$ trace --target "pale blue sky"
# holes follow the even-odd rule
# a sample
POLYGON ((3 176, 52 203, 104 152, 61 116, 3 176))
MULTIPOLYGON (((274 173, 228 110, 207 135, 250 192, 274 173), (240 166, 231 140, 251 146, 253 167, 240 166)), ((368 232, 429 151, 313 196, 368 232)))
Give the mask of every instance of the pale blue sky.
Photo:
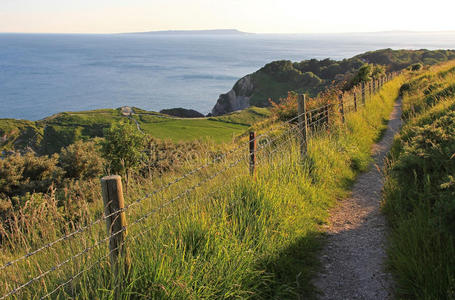
POLYGON ((347 0, 338 1, 320 0, 231 0, 227 1, 209 0, 71 0, 0 0, 0 32, 49 32, 72 33, 106 33, 180 29, 212 29, 233 28, 248 32, 269 33, 367 32, 376 31, 401 30, 429 31, 455 30, 455 0, 434 0, 430 1, 414 0, 379 0, 375 1, 347 0))

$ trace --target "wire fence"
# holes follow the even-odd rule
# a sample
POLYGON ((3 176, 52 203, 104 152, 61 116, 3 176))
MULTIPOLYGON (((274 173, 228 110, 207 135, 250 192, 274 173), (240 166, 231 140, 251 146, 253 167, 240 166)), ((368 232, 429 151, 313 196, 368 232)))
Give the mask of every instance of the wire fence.
MULTIPOLYGON (((190 209, 197 202, 199 206, 214 199, 215 195, 228 188, 229 183, 237 182, 242 177, 248 178, 247 168, 242 165, 250 165, 250 174, 254 177, 260 166, 274 160, 275 156, 279 153, 278 165, 285 161, 283 156, 292 144, 306 145, 311 136, 324 132, 332 126, 331 121, 341 119, 343 123, 345 115, 359 110, 387 82, 394 78, 398 73, 393 73, 369 83, 356 86, 332 102, 307 110, 304 101, 297 115, 283 122, 277 122, 257 135, 253 134, 248 141, 239 143, 230 150, 183 174, 124 206, 110 213, 106 213, 85 225, 77 229, 1 265, 0 272, 4 273, 20 263, 30 266, 29 278, 21 282, 10 276, 10 282, 0 286, 0 300, 14 296, 20 297, 33 292, 26 289, 35 283, 40 284, 46 283, 45 278, 60 271, 59 275, 67 277, 55 281, 61 281, 53 289, 46 291, 40 299, 48 299, 86 273, 117 253, 126 243, 144 236, 155 228, 157 224, 179 216, 190 209), (31 261, 33 257, 51 250, 63 242, 68 242, 73 253, 50 267, 44 268, 38 259, 31 261), (119 230, 108 229, 108 234, 93 230, 96 226, 105 222, 113 224, 121 219, 122 214, 129 212, 137 206, 136 218, 128 224, 122 223, 119 230), (88 246, 73 245, 70 240, 92 231, 92 243, 88 246), (194 195, 200 187, 210 186, 210 192, 200 197, 194 195), (137 232, 124 238, 119 238, 135 225, 137 232), (97 249, 98 257, 89 263, 87 256, 97 249), (164 218, 147 223, 150 217, 162 213, 164 218), (223 175, 223 184, 218 184, 215 180, 223 175), (176 202, 181 206, 170 209, 176 202), (74 270, 78 265, 85 265, 81 268, 74 270), (178 185, 186 180, 189 181, 184 185, 178 185), (79 263, 75 263, 79 259, 79 263)), ((110 203, 116 199, 106 199, 105 203, 110 203)))

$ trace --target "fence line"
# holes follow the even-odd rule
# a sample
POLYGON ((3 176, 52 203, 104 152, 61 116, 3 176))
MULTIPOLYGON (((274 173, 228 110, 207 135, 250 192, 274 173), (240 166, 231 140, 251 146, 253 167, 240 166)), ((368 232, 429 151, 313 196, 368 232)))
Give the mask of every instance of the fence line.
MULTIPOLYGON (((1 300, 18 293, 21 290, 51 273, 61 268, 66 264, 85 254, 119 234, 126 231, 127 228, 140 223, 152 215, 160 211, 171 204, 210 181, 219 175, 236 166, 241 162, 249 158, 251 163, 251 159, 266 149, 275 146, 274 150, 268 153, 269 157, 278 151, 282 145, 289 143, 291 139, 278 144, 274 144, 275 141, 289 133, 297 131, 301 143, 306 143, 309 137, 308 133, 312 125, 317 124, 330 126, 329 121, 330 112, 329 109, 338 105, 334 103, 329 103, 311 110, 299 109, 299 113, 294 117, 279 124, 279 125, 291 125, 277 137, 256 148, 256 141, 268 136, 267 134, 271 133, 271 129, 259 135, 255 135, 248 142, 243 143, 207 163, 189 171, 181 176, 125 206, 125 207, 109 214, 103 214, 103 216, 88 224, 76 230, 19 257, 4 264, 0 268, 1 271, 17 263, 22 260, 28 259, 40 252, 52 247, 60 242, 67 240, 91 228, 102 221, 126 211, 135 205, 162 192, 172 186, 186 179, 200 171, 225 159, 229 156, 242 150, 246 144, 255 143, 249 155, 244 156, 230 164, 208 177, 191 186, 176 196, 144 214, 129 225, 124 226, 119 230, 98 241, 71 257, 61 262, 44 272, 21 284, 0 297, 1 300), (299 126, 291 124, 298 119, 299 126), (299 129, 300 124, 304 120, 305 125, 299 129), (306 129, 303 133, 302 128, 306 129)), ((119 245, 89 267, 71 276, 70 279, 57 286, 54 290, 42 297, 41 299, 48 297, 66 285, 104 259, 111 255, 123 245, 119 245)), ((366 92, 367 86, 363 84, 353 88, 353 104, 356 112, 359 104, 365 105, 366 92), (358 103, 357 91, 360 87, 361 103, 358 103)), ((378 92, 382 85, 395 77, 398 73, 394 73, 381 80, 373 81, 373 92, 378 92)), ((343 105, 349 106, 349 101, 344 102, 345 94, 340 97, 341 107, 340 114, 343 121, 346 112, 343 105)), ((204 201, 226 186, 222 185, 221 187, 206 195, 203 199, 204 201)), ((190 205, 184 209, 179 211, 171 216, 178 215, 183 211, 189 208, 190 205)), ((132 237, 134 239, 148 230, 139 233, 132 237)), ((371 92, 371 81, 369 84, 370 97, 373 96, 371 92)), ((245 175, 237 175, 234 179, 240 177, 245 175)), ((253 167, 257 164, 254 158, 253 167)), ((128 237, 125 241, 132 239, 128 237)), ((254 167, 252 174, 254 176, 254 167)), ((166 221, 170 216, 167 216, 166 221)))

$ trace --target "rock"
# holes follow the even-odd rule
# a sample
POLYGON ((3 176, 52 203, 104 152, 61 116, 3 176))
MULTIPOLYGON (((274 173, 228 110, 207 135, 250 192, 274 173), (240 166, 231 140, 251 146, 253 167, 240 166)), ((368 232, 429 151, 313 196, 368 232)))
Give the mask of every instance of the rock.
POLYGON ((122 115, 125 116, 132 116, 130 115, 134 114, 134 110, 131 107, 127 106, 124 106, 120 108, 121 112, 122 115))
POLYGON ((172 116, 184 118, 198 118, 203 117, 205 116, 201 113, 195 110, 190 109, 178 108, 173 108, 171 109, 164 109, 160 111, 160 113, 172 116))
POLYGON ((253 82, 251 74, 240 79, 229 92, 225 94, 221 94, 216 104, 212 110, 212 115, 217 116, 221 115, 238 110, 244 109, 250 107, 250 98, 255 88, 253 82))

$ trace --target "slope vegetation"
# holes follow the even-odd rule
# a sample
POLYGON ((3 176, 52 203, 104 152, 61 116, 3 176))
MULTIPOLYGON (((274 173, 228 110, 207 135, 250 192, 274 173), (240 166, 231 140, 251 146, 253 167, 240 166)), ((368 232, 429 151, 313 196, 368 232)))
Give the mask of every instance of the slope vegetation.
POLYGON ((395 141, 390 157, 385 193, 384 207, 392 227, 388 254, 390 266, 398 282, 397 293, 398 298, 415 299, 455 299, 455 182, 454 178, 455 168, 455 63, 450 63, 430 70, 411 80, 402 87, 405 126, 395 141))

